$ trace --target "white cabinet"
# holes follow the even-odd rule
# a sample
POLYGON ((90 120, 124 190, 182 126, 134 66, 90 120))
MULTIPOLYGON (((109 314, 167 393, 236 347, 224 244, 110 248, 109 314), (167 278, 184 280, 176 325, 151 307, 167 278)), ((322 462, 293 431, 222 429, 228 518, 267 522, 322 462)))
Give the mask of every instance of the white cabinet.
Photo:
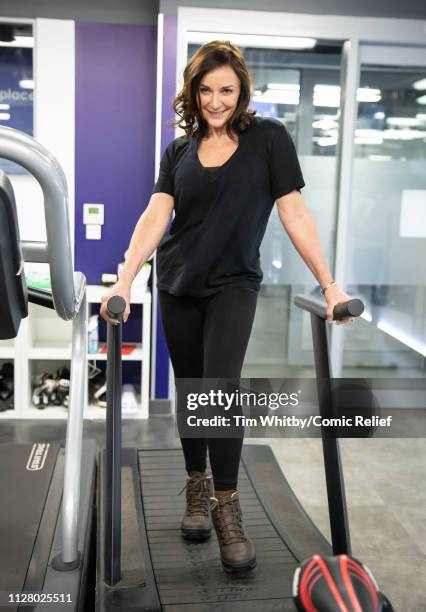
MULTIPOLYGON (((69 410, 62 406, 49 406, 41 410, 31 404, 32 388, 36 377, 45 372, 53 372, 63 365, 69 367, 71 358, 72 323, 64 321, 58 317, 54 311, 34 304, 29 304, 29 315, 27 319, 22 320, 18 336, 15 340, 0 341, 0 364, 6 361, 13 361, 15 384, 14 410, 0 411, 0 419, 23 418, 44 418, 49 419, 66 418, 69 410)), ((132 292, 130 304, 142 304, 141 330, 131 343, 137 346, 130 354, 123 355, 123 361, 140 362, 140 394, 138 398, 138 412, 131 415, 122 415, 128 418, 149 418, 150 344, 151 293, 132 292)), ((90 316, 91 304, 100 304, 101 296, 108 290, 103 286, 89 286, 87 288, 87 308, 86 317, 90 316)), ((84 419, 105 419, 106 408, 87 404, 87 386, 86 391, 84 419)), ((87 360, 99 362, 106 360, 106 354, 102 352, 102 342, 97 354, 87 354, 87 360)))
POLYGON ((13 340, 0 340, 0 361, 9 360, 13 360, 15 356, 15 340, 11 339, 13 340))

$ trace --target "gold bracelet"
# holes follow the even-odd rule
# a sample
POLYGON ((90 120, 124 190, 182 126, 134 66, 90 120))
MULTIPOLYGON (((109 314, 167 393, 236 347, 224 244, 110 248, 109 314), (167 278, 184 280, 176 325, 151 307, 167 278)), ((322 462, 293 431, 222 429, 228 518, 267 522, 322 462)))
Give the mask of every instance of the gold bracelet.
POLYGON ((126 272, 130 274, 133 278, 133 280, 135 279, 135 275, 129 270, 123 268, 122 270, 121 268, 121 273, 126 272))
POLYGON ((325 287, 321 289, 321 294, 324 295, 326 290, 332 286, 336 285, 336 283, 335 281, 331 281, 330 283, 325 286, 325 287))

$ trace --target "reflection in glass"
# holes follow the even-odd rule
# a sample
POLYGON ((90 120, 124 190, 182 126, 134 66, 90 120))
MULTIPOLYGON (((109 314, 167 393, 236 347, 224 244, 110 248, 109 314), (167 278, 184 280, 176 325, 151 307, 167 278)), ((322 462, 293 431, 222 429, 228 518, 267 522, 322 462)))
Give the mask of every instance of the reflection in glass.
POLYGON ((426 155, 425 139, 426 135, 426 84, 425 71, 394 67, 369 66, 363 68, 361 72, 361 85, 365 91, 377 91, 375 98, 367 99, 358 102, 358 116, 355 137, 355 157, 360 158, 366 158, 375 161, 380 161, 418 159, 425 159, 426 155))

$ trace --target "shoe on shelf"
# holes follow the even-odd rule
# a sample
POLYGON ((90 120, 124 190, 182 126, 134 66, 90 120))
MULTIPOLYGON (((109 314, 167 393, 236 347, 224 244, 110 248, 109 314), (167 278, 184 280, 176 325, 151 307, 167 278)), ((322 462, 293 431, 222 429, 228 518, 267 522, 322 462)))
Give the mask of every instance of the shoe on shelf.
POLYGON ((223 492, 216 492, 216 496, 211 498, 211 510, 213 522, 217 536, 221 555, 222 564, 225 570, 230 573, 238 573, 253 569, 256 565, 256 555, 254 545, 246 533, 242 520, 242 514, 238 492, 236 491, 225 491, 223 492))
POLYGON ((210 538, 212 527, 210 511, 210 498, 212 494, 212 481, 211 476, 207 476, 205 472, 190 471, 186 484, 179 494, 186 490, 186 508, 181 525, 181 533, 184 538, 190 540, 204 540, 210 538))

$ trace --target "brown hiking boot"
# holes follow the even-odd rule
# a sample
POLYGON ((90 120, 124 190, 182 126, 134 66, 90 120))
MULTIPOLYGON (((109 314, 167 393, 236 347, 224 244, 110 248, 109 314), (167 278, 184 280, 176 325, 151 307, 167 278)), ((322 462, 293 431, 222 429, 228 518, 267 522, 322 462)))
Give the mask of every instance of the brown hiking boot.
POLYGON ((202 472, 192 471, 185 486, 181 491, 180 494, 186 489, 186 500, 187 504, 181 525, 181 531, 184 538, 191 540, 203 540, 210 537, 212 527, 210 515, 210 497, 212 493, 212 482, 211 477, 202 472))
POLYGON ((211 498, 211 509, 213 522, 216 532, 220 548, 222 564, 226 572, 237 573, 253 569, 256 565, 256 556, 253 542, 249 539, 242 522, 242 513, 237 491, 228 491, 220 493, 216 492, 216 497, 211 498))

